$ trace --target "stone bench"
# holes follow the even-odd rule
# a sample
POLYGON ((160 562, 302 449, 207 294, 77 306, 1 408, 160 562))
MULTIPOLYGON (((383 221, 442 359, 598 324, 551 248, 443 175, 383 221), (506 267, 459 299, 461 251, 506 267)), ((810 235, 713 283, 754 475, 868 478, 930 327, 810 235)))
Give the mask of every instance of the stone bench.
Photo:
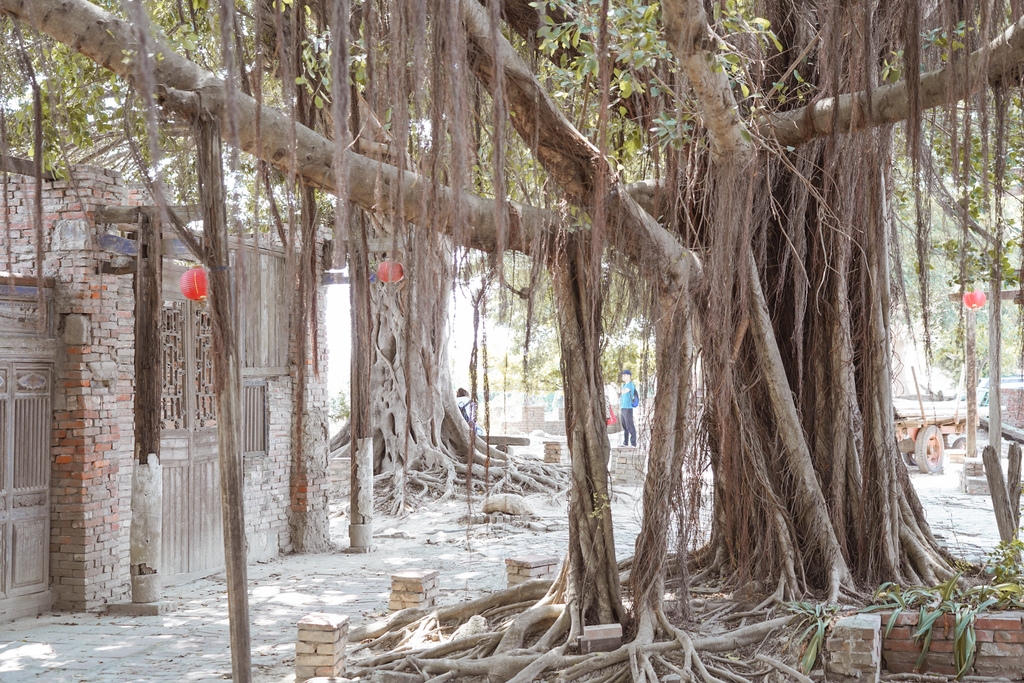
POLYGON ((308 614, 299 620, 295 662, 296 680, 300 682, 315 677, 332 677, 342 675, 344 668, 345 652, 349 619, 347 615, 319 613, 308 614))

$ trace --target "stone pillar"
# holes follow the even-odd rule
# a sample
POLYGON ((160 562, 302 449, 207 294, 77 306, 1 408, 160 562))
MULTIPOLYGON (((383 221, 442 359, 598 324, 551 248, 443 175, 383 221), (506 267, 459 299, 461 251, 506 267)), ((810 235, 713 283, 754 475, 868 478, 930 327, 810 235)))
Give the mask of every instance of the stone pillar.
POLYGON ((130 533, 130 563, 132 603, 154 603, 162 600, 162 578, 159 572, 161 565, 162 487, 162 472, 158 457, 150 453, 146 464, 135 463, 132 475, 132 510, 133 516, 130 533))
POLYGON ((350 545, 346 552, 357 553, 366 553, 372 551, 373 474, 373 459, 372 438, 354 440, 350 447, 352 460, 351 469, 352 475, 350 505, 350 523, 349 527, 350 545))

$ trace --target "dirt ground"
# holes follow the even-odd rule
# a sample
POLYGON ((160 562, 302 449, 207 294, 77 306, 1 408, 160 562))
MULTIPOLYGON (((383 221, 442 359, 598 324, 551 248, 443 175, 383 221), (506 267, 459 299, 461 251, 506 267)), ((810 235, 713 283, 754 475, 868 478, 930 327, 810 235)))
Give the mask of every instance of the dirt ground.
MULTIPOLYGON (((347 545, 347 502, 339 495, 332 508, 332 535, 336 548, 324 554, 288 556, 249 566, 254 680, 270 683, 293 681, 295 624, 306 613, 320 611, 348 614, 353 626, 386 615, 391 573, 403 568, 439 569, 442 604, 471 599, 506 587, 505 558, 538 553, 562 556, 567 546, 566 496, 533 495, 529 497, 537 512, 531 519, 502 518, 483 524, 467 524, 466 500, 425 505, 400 518, 375 518, 375 552, 356 556, 341 552, 347 545)), ((101 613, 78 614, 54 613, 0 625, 0 682, 13 683, 38 680, 125 683, 136 681, 210 681, 231 678, 224 575, 220 573, 188 584, 168 588, 166 594, 178 605, 172 613, 157 617, 111 617, 101 613)), ((989 497, 959 494, 959 466, 953 465, 942 475, 911 474, 933 528, 956 554, 978 561, 999 542, 989 497)), ((613 510, 617 556, 630 557, 641 519, 640 489, 619 485, 613 495, 613 510)), ((534 434, 529 448, 517 449, 516 456, 542 457, 543 441, 559 438, 534 434)))

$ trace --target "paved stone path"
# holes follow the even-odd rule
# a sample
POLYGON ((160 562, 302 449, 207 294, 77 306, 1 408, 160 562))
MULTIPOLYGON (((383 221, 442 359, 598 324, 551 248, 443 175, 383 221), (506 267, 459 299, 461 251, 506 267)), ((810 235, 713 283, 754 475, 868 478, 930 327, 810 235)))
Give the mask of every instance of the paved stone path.
MULTIPOLYGON (((378 522, 377 551, 368 555, 348 555, 337 551, 316 555, 298 555, 249 566, 253 665, 256 682, 292 682, 297 619, 312 611, 349 613, 355 626, 386 611, 390 574, 401 568, 426 567, 441 570, 441 602, 467 599, 505 587, 504 558, 533 553, 563 555, 569 534, 565 520, 565 499, 534 499, 544 531, 531 530, 515 524, 474 525, 468 533, 464 525, 452 522, 465 512, 461 504, 452 502, 422 510, 399 521, 378 522)), ((230 663, 224 575, 219 574, 165 591, 178 600, 178 609, 163 617, 110 617, 105 615, 56 613, 0 625, 0 683, 21 683, 26 681, 115 683, 229 680, 230 663)), ((977 561, 999 541, 989 497, 958 494, 958 466, 951 466, 944 476, 911 473, 933 528, 954 551, 977 561)), ((639 490, 625 487, 613 501, 618 556, 630 555, 640 519, 639 490)), ((335 517, 331 535, 340 547, 347 545, 345 518, 335 517)))

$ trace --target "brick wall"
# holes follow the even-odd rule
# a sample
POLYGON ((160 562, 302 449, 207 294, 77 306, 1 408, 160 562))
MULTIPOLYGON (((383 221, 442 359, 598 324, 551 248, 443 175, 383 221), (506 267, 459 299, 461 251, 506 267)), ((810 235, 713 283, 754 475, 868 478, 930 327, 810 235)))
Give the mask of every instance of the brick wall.
POLYGON ((268 434, 267 453, 258 455, 246 455, 244 463, 244 481, 245 519, 248 544, 248 557, 250 561, 263 560, 276 556, 280 550, 291 551, 291 544, 288 520, 290 459, 291 451, 291 420, 293 401, 292 381, 290 377, 275 377, 267 380, 268 434))
POLYGON ((1024 389, 1012 388, 1004 388, 1001 388, 1001 402, 1005 404, 1006 408, 1002 415, 1002 420, 1004 424, 1019 428, 1024 428, 1024 389))
MULTIPOLYGON (((983 612, 975 622, 977 640, 976 659, 967 674, 1007 678, 1011 680, 1024 680, 1024 612, 1019 611, 983 612)), ((919 613, 915 611, 898 615, 896 624, 882 645, 884 668, 892 673, 912 673, 921 649, 913 640, 912 635, 916 629, 919 613)), ((954 617, 945 614, 937 620, 933 629, 929 653, 919 672, 955 676, 953 648, 954 617)), ((882 630, 887 624, 891 613, 881 612, 882 630)))
MULTIPOLYGON (((50 559, 51 583, 55 608, 86 609, 127 595, 129 584, 127 567, 129 506, 124 492, 129 491, 133 453, 134 299, 131 276, 97 275, 100 258, 89 213, 99 205, 122 203, 126 190, 118 174, 93 167, 77 167, 73 181, 43 182, 44 274, 56 278, 53 297, 57 336, 64 342, 55 359, 51 462, 51 516, 50 559)), ((2 269, 34 275, 36 237, 31 214, 34 198, 34 179, 12 175, 9 198, 13 262, 2 269)), ((0 231, 0 254, 6 254, 6 231, 0 231)))
MULTIPOLYGON (((305 383, 305 405, 301 456, 293 452, 291 462, 290 524, 291 540, 297 551, 318 551, 326 549, 329 543, 328 499, 330 484, 328 468, 328 444, 329 440, 327 414, 329 402, 326 371, 327 366, 326 317, 324 306, 324 288, 320 287, 317 295, 318 303, 317 343, 319 375, 315 373, 312 359, 307 361, 305 383)), ((287 414, 291 416, 289 433, 294 437, 295 422, 293 409, 287 414)), ((291 358, 295 357, 295 337, 293 324, 291 358)), ((293 367, 291 375, 292 382, 297 382, 297 374, 293 367)))
MULTIPOLYGON (((52 295, 56 337, 51 452, 51 522, 50 555, 51 589, 56 609, 84 610, 129 597, 129 542, 132 463, 134 455, 134 307, 133 276, 98 275, 101 261, 111 255, 97 248, 98 227, 93 224, 90 214, 101 205, 148 204, 148 197, 136 187, 126 187, 118 174, 93 167, 76 167, 74 181, 44 182, 44 274, 57 280, 52 295)), ((247 456, 244 465, 246 527, 251 560, 266 559, 292 547, 289 520, 293 400, 293 376, 267 377, 267 453, 247 456)), ((11 263, 7 263, 7 232, 0 223, 0 269, 27 275, 35 274, 36 233, 30 217, 34 199, 34 179, 11 175, 9 189, 11 263)), ((325 383, 311 374, 307 389, 308 411, 316 420, 328 404, 325 383)), ((318 513, 326 520, 326 471, 310 478, 312 491, 323 489, 324 509, 318 513)), ((326 369, 326 345, 320 320, 321 369, 326 369)), ((309 440, 306 449, 316 449, 319 445, 309 440)))

